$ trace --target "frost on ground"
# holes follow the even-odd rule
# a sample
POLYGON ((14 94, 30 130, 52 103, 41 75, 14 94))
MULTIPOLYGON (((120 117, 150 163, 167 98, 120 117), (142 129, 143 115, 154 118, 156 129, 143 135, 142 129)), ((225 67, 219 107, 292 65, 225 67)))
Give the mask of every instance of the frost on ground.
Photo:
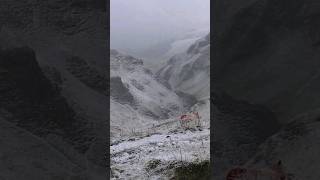
POLYGON ((112 179, 167 179, 172 174, 172 170, 175 166, 179 166, 181 162, 187 163, 188 162, 201 162, 210 158, 210 128, 204 129, 197 129, 185 130, 187 131, 176 129, 176 131, 170 131, 165 133, 160 131, 155 134, 151 135, 131 137, 130 139, 122 142, 117 141, 113 142, 110 148, 111 154, 111 167, 112 179))
POLYGON ((205 101, 205 102, 197 104, 192 107, 192 110, 199 112, 201 117, 200 122, 200 126, 196 126, 194 122, 189 122, 187 129, 182 128, 178 119, 179 118, 172 118, 165 120, 158 121, 156 124, 145 125, 140 128, 134 129, 130 135, 125 134, 120 136, 114 136, 111 142, 110 150, 111 158, 111 175, 112 179, 170 179, 174 174, 174 169, 189 163, 201 163, 210 159, 210 124, 209 119, 210 115, 209 108, 209 101, 205 101))
MULTIPOLYGON (((111 74, 110 91, 111 99, 110 103, 111 111, 111 119, 110 123, 111 131, 110 135, 111 139, 110 154, 111 158, 111 179, 170 179, 174 176, 179 176, 176 168, 178 168, 181 174, 185 166, 196 164, 208 164, 210 155, 210 124, 209 75, 208 71, 209 67, 209 36, 200 40, 195 42, 189 53, 180 56, 179 60, 184 60, 183 67, 176 64, 171 64, 172 59, 159 73, 154 74, 149 70, 145 68, 143 61, 121 52, 112 49, 110 54, 111 74), (180 125, 179 116, 190 111, 198 112, 200 116, 200 124, 194 119, 187 123, 187 127, 180 125), (179 76, 184 76, 184 79, 174 79, 179 76), (170 79, 176 80, 173 84, 170 79)), ((195 172, 186 170, 193 176, 197 176, 195 172)), ((187 119, 193 117, 191 112, 187 119)))

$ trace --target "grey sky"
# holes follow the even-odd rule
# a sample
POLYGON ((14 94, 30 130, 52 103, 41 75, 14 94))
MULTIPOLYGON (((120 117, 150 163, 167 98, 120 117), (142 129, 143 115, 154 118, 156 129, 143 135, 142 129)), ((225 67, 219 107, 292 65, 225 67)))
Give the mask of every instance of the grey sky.
POLYGON ((177 37, 194 30, 206 29, 209 30, 210 22, 210 0, 111 0, 111 25, 110 30, 111 44, 111 48, 120 49, 134 49, 139 50, 166 40, 177 37))

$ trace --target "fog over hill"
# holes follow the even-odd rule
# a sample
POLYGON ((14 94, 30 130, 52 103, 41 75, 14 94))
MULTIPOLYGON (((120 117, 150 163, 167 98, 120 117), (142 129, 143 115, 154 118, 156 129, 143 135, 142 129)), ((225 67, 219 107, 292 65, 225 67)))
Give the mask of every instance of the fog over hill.
POLYGON ((155 72, 159 68, 164 64, 166 59, 168 59, 176 53, 183 53, 195 40, 204 36, 209 33, 210 15, 210 0, 177 0, 173 1, 167 0, 139 0, 135 1, 125 0, 111 0, 111 22, 110 26, 111 40, 111 48, 120 50, 136 57, 145 58, 145 65, 155 72))

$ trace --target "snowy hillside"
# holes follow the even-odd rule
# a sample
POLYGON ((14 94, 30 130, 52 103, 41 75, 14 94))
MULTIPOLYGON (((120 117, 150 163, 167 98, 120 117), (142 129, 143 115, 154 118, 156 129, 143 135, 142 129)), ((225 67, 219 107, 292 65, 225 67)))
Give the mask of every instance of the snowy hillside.
POLYGON ((63 140, 56 136, 51 136, 46 139, 41 138, 23 129, 18 127, 13 123, 9 122, 6 115, 8 114, 1 110, 0 121, 0 132, 1 148, 0 153, 2 156, 0 166, 1 179, 28 179, 32 180, 37 179, 51 179, 52 177, 62 179, 105 179, 105 174, 101 173, 98 173, 99 168, 96 164, 89 161, 84 156, 73 149, 70 145, 66 144, 63 140), (60 148, 64 149, 57 149, 57 143, 60 143, 60 148))
POLYGON ((172 171, 175 167, 179 167, 179 162, 182 161, 185 163, 191 162, 191 163, 204 161, 210 159, 210 130, 206 129, 201 132, 192 132, 190 131, 175 133, 155 134, 141 139, 132 138, 131 141, 127 141, 117 144, 111 146, 111 162, 113 165, 111 171, 113 179, 119 179, 123 178, 147 180, 152 179, 169 179, 168 177, 172 176, 172 171), (155 167, 149 167, 152 162, 156 162, 155 167))
MULTIPOLYGON (((87 111, 83 111, 80 101, 72 101, 78 99, 75 93, 67 99, 61 94, 66 92, 61 90, 66 85, 71 82, 51 68, 51 77, 55 77, 50 80, 45 76, 44 69, 41 69, 37 61, 35 52, 30 48, 25 47, 0 51, 0 83, 1 92, 0 97, 0 115, 1 127, 6 129, 4 136, 10 141, 11 138, 16 138, 16 130, 25 134, 26 141, 36 139, 39 149, 28 148, 28 143, 18 145, 19 151, 28 149, 28 153, 18 154, 21 156, 15 156, 15 164, 24 159, 33 159, 35 163, 39 160, 38 165, 35 165, 34 170, 44 168, 47 166, 41 158, 37 160, 37 156, 42 153, 47 153, 49 147, 50 148, 63 159, 71 159, 82 164, 83 171, 86 171, 87 175, 100 179, 106 176, 100 172, 96 172, 97 169, 104 170, 100 164, 103 158, 94 156, 102 153, 106 150, 98 145, 102 143, 100 139, 102 136, 98 133, 102 132, 96 124, 103 128, 103 123, 92 117, 88 114, 91 108, 87 111), (7 129, 5 128, 8 121, 11 127, 7 129), (86 160, 88 164, 93 164, 89 168, 86 164, 86 160), (94 166, 96 170, 90 168, 94 166)), ((71 169, 66 169, 60 172, 64 168, 60 163, 56 163, 51 169, 51 173, 43 174, 46 177, 58 176, 62 178, 67 178, 73 175, 62 174, 62 172, 71 173, 71 169)), ((12 177, 20 171, 17 167, 10 170, 4 173, 6 178, 12 177)), ((76 81, 71 81, 72 88, 78 85, 85 87, 86 86, 76 81)), ((2 142, 2 148, 10 148, 13 144, 2 142)), ((3 163, 1 169, 10 169, 10 163, 3 163)), ((32 174, 26 175, 25 179, 34 179, 32 174)), ((51 158, 50 162, 56 160, 51 158)), ((87 102, 87 106, 92 105, 87 102)), ((86 92, 90 95, 89 91, 86 92)), ((31 167, 30 171, 33 171, 31 167)))
POLYGON ((110 84, 111 90, 111 125, 113 128, 115 124, 117 128, 124 129, 131 129, 137 126, 146 125, 149 123, 153 123, 160 120, 167 119, 172 116, 175 116, 182 111, 183 103, 180 97, 157 81, 156 80, 150 70, 144 68, 142 60, 120 53, 115 50, 112 50, 110 59, 111 65, 111 80, 110 84))
POLYGON ((197 29, 180 35, 172 39, 157 43, 157 44, 149 47, 141 52, 138 52, 134 53, 137 57, 141 57, 145 60, 144 62, 147 68, 148 68, 154 72, 156 72, 160 70, 167 62, 167 60, 174 56, 174 55, 181 54, 187 51, 188 49, 194 42, 208 34, 209 30, 207 29, 197 29))
MULTIPOLYGON (((5 0, 1 2, 0 11, 3 15, 0 19, 1 24, 0 35, 1 58, 0 63, 0 76, 1 101, 0 108, 8 112, 13 117, 5 119, 15 126, 39 139, 37 146, 42 147, 39 151, 32 149, 27 153, 22 153, 17 158, 30 160, 34 159, 34 166, 45 170, 47 166, 51 171, 41 179, 50 179, 58 177, 62 179, 89 177, 93 179, 105 179, 105 154, 106 150, 105 143, 107 139, 106 132, 107 111, 105 109, 107 100, 105 71, 107 63, 106 48, 107 27, 105 2, 97 0, 93 1, 84 0, 78 1, 61 1, 57 0, 49 1, 39 1, 35 0, 25 1, 13 1, 5 0), (36 155, 47 152, 46 143, 58 154, 62 155, 61 159, 83 159, 89 163, 91 167, 84 167, 87 175, 73 177, 65 173, 71 173, 72 169, 66 169, 60 161, 53 166, 37 164, 36 155)), ((6 180, 16 174, 20 174, 19 168, 12 168, 9 163, 4 163, 2 158, 0 164, 4 167, 0 169, 9 168, 4 177, 6 180)), ((29 148, 27 144, 22 144, 18 151, 23 151, 29 148)), ((31 175, 26 175, 23 179, 36 179, 31 175)), ((1 147, 8 148, 9 144, 1 143, 1 147)), ((7 135, 14 136, 13 132, 7 135)), ((0 117, 4 115, 1 111, 0 117)))
MULTIPOLYGON (((175 169, 183 166, 189 163, 194 164, 210 160, 210 113, 209 90, 208 82, 206 82, 207 87, 200 87, 197 90, 189 88, 194 84, 185 85, 183 91, 175 91, 170 87, 164 84, 160 76, 155 77, 153 73, 146 68, 143 61, 115 50, 111 50, 111 80, 110 84, 111 90, 111 171, 111 175, 112 179, 119 179, 123 178, 132 179, 169 179, 175 176, 175 169), (190 111, 198 111, 201 117, 198 125, 194 122, 189 123, 189 128, 182 127, 178 119, 179 115, 183 114, 190 111), (199 100, 192 95, 199 95, 199 100)), ((209 68, 209 63, 208 44, 203 44, 203 40, 198 40, 195 45, 190 47, 190 53, 197 54, 192 60, 193 55, 186 55, 189 59, 181 59, 180 63, 191 64, 196 64, 185 70, 194 73, 199 72, 204 69, 209 68), (201 46, 206 46, 208 49, 202 49, 201 46)), ((191 77, 189 81, 185 79, 187 83, 195 83, 196 77, 191 77)), ((209 73, 203 75, 203 81, 209 81, 209 73)), ((173 72, 180 71, 175 69, 181 67, 176 64, 172 67, 173 72)), ((178 74, 172 74, 173 77, 178 74)))
POLYGON ((169 88, 175 91, 179 91, 193 96, 200 100, 209 99, 210 85, 210 35, 207 36, 198 40, 190 46, 186 52, 174 56, 168 61, 166 65, 159 70, 156 74, 160 82, 164 84, 169 88))
POLYGON ((139 126, 138 128, 134 129, 128 134, 121 134, 121 136, 116 138, 112 136, 110 149, 111 157, 111 176, 114 180, 123 178, 147 180, 152 179, 169 179, 173 177, 175 169, 184 166, 189 163, 195 164, 210 160, 210 131, 209 102, 203 102, 194 106, 193 110, 198 111, 201 115, 201 126, 193 128, 193 126, 188 130, 182 128, 177 118, 171 118, 160 121, 155 121, 151 125, 151 121, 144 123, 141 118, 139 119, 129 117, 134 113, 134 109, 129 113, 124 113, 117 109, 113 118, 119 118, 118 120, 125 125, 129 124, 128 120, 132 121, 130 127, 139 126))

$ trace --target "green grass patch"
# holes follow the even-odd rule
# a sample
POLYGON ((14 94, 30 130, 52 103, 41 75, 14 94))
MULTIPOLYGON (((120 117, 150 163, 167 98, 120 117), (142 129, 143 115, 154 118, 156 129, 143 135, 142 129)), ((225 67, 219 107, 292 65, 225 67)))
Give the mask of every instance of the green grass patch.
POLYGON ((175 168, 174 172, 174 176, 170 179, 173 180, 209 180, 210 178, 210 162, 208 161, 202 161, 204 162, 196 163, 189 163, 176 168, 175 168))
POLYGON ((155 159, 151 160, 150 161, 146 163, 146 170, 148 171, 152 170, 156 168, 161 164, 161 160, 155 159))

